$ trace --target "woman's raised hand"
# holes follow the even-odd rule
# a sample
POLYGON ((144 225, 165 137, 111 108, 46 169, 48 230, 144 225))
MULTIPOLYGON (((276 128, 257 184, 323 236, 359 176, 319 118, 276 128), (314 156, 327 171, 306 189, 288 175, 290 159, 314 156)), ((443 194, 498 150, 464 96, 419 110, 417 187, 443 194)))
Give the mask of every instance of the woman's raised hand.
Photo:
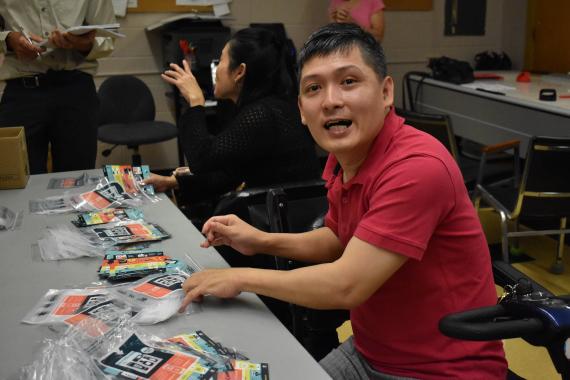
POLYGON ((195 77, 192 73, 189 65, 187 61, 183 59, 183 68, 176 64, 172 63, 170 65, 170 70, 166 70, 161 76, 165 81, 177 87, 182 95, 192 107, 205 105, 205 99, 202 91, 195 77))

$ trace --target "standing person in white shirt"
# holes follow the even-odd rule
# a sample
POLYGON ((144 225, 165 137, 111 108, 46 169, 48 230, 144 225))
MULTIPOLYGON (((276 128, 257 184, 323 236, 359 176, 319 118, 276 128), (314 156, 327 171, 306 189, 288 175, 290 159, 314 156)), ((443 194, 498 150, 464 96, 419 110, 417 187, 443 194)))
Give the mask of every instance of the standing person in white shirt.
POLYGON ((112 0, 0 0, 0 15, 5 19, 5 30, 0 32, 0 53, 5 55, 5 62, 0 68, 0 80, 7 81, 0 105, 0 127, 24 125, 26 134, 30 172, 34 174, 46 172, 48 148, 51 144, 54 172, 94 168, 97 148, 97 123, 98 101, 93 76, 98 66, 97 59, 107 56, 113 51, 113 39, 106 37, 96 37, 94 32, 78 36, 63 32, 72 26, 106 24, 115 23, 112 0), (38 47, 37 43, 47 40, 50 48, 38 47))

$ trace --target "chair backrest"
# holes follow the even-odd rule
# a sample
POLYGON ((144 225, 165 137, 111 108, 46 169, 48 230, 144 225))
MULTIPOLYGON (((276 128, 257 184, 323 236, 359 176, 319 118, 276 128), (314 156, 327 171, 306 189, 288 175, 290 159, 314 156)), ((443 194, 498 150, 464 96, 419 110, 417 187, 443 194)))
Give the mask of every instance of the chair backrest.
POLYGON ((416 100, 418 99, 421 88, 422 83, 425 78, 430 77, 430 74, 426 72, 416 71, 411 71, 404 74, 402 80, 402 105, 404 110, 416 111, 416 100), (411 76, 417 76, 421 78, 417 84, 414 92, 412 89, 412 85, 411 76))
POLYGON ((118 75, 106 79, 100 86, 98 91, 98 95, 100 103, 98 125, 117 123, 126 123, 142 121, 153 121, 155 117, 155 106, 152 94, 146 84, 141 80, 136 77, 129 75, 118 75))
POLYGON ((541 216, 554 216, 559 217, 570 216, 570 138, 534 137, 530 139, 526 161, 520 187, 516 211, 520 211, 522 215, 541 216))
POLYGON ((441 142, 451 153, 457 162, 458 160, 458 150, 451 122, 451 120, 448 115, 442 114, 433 114, 421 113, 407 110, 397 109, 395 112, 406 120, 406 124, 431 135, 441 142))
POLYGON ((230 192, 222 197, 215 208, 213 215, 221 215, 231 213, 235 214, 247 222, 264 231, 272 231, 268 212, 267 195, 272 190, 279 189, 287 195, 288 205, 287 221, 284 232, 302 232, 310 230, 316 219, 328 209, 328 202, 326 198, 326 189, 322 180, 309 180, 304 181, 272 185, 267 187, 252 188, 237 192, 230 192))

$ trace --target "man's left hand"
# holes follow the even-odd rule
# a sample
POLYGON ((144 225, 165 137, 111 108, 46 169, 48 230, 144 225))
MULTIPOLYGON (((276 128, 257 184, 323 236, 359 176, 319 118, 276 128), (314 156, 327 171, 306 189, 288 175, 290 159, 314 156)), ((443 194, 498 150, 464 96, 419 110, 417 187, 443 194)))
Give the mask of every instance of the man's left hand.
POLYGON ((95 38, 96 32, 94 31, 81 35, 74 35, 70 33, 63 33, 58 30, 53 30, 50 36, 49 40, 55 47, 65 49, 71 49, 79 51, 80 53, 87 54, 91 51, 95 38))
POLYGON ((201 301, 202 297, 206 295, 212 295, 221 298, 232 298, 237 296, 241 293, 240 282, 243 271, 248 268, 232 268, 228 269, 211 269, 193 273, 184 283, 182 287, 186 295, 180 307, 179 312, 183 312, 190 303, 194 301, 201 301))

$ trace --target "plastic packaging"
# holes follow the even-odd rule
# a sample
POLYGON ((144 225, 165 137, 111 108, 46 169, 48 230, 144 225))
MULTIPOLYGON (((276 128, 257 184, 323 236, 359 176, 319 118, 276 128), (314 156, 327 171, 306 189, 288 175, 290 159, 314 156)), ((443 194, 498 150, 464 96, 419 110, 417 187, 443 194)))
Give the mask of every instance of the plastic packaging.
POLYGON ((51 260, 72 259, 84 256, 104 256, 107 250, 115 246, 126 244, 147 242, 161 240, 170 237, 160 226, 140 220, 124 220, 119 222, 80 228, 76 228, 66 224, 53 226, 47 228, 42 238, 37 241, 42 261, 51 260))
POLYGON ((49 339, 44 340, 43 344, 34 361, 29 365, 24 367, 20 374, 20 379, 25 380, 74 380, 78 379, 87 380, 101 380, 108 379, 98 366, 91 356, 76 343, 73 339, 67 337, 63 337, 55 340, 49 339))
POLYGON ((169 319, 177 314, 185 294, 182 289, 182 285, 188 276, 182 273, 164 274, 151 275, 133 283, 111 288, 112 292, 136 309, 138 313, 133 319, 134 323, 146 325, 159 323, 169 319))
POLYGON ((151 202, 153 203, 161 200, 156 194, 152 185, 141 185, 144 179, 150 178, 151 173, 148 165, 137 166, 125 165, 105 165, 103 168, 103 173, 109 182, 119 184, 128 196, 126 204, 135 207, 140 204, 151 202))
POLYGON ((105 289, 50 289, 26 315, 21 322, 29 324, 41 324, 64 323, 71 325, 76 325, 81 320, 88 319, 88 317, 94 317, 106 320, 116 319, 118 315, 130 313, 130 307, 115 297, 105 289), (78 315, 83 315, 79 318, 72 318, 78 315))
POLYGON ((65 189, 77 187, 81 187, 87 184, 89 177, 87 173, 84 173, 78 177, 74 178, 50 178, 49 183, 48 181, 47 189, 65 189))
POLYGON ((103 241, 94 236, 90 236, 69 225, 57 225, 46 229, 42 238, 37 241, 41 259, 45 261, 68 259, 72 259, 84 256, 92 257, 97 256, 103 256, 106 250, 113 246, 113 242, 103 241))
MULTIPOLYGON (((144 177, 143 175, 126 175, 112 174, 114 169, 106 169, 105 173, 106 177, 101 178, 93 189, 85 192, 76 192, 67 191, 60 195, 40 199, 30 200, 29 207, 31 213, 48 215, 66 213, 77 211, 91 212, 110 208, 127 207, 138 207, 148 203, 152 203, 160 201, 160 197, 155 194, 152 185, 141 186, 140 183, 144 177)), ((108 166, 106 167, 116 168, 114 167, 124 168, 117 166, 108 166)))
POLYGON ((15 212, 8 208, 0 205, 0 232, 5 231, 12 231, 20 228, 22 222, 23 216, 23 212, 21 211, 15 212))

